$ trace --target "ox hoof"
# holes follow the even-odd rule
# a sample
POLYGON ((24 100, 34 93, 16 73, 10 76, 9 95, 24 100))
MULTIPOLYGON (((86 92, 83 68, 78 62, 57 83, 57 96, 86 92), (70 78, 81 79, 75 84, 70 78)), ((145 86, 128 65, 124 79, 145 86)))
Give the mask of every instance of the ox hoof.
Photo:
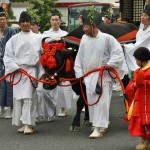
POLYGON ((82 125, 85 125, 90 124, 89 120, 84 120, 82 123, 82 125))
POLYGON ((92 132, 93 131, 95 127, 93 125, 91 128, 92 132))
POLYGON ((70 131, 74 131, 73 132, 79 131, 79 127, 73 126, 71 125, 70 127, 70 131))

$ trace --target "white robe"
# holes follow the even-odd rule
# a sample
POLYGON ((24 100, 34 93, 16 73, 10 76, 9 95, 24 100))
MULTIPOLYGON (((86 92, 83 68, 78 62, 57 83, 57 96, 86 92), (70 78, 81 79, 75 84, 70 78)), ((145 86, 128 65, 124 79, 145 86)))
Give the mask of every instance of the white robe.
POLYGON ((60 29, 60 27, 58 31, 54 31, 52 28, 48 30, 43 32, 43 36, 44 35, 47 37, 49 37, 49 41, 50 40, 61 37, 66 36, 68 33, 67 32, 60 29))
MULTIPOLYGON (((115 38, 110 35, 103 33, 99 31, 97 36, 93 38, 85 35, 82 37, 78 52, 76 57, 74 70, 75 68, 76 77, 78 78, 80 77, 87 72, 92 69, 101 67, 106 65, 107 64, 112 67, 118 71, 118 73, 121 73, 121 76, 124 75, 127 68, 123 66, 125 62, 123 51, 120 45, 116 40, 115 38)), ((105 71, 103 77, 103 92, 102 96, 97 104, 93 106, 89 107, 90 118, 90 122, 93 123, 93 126, 100 127, 108 127, 109 119, 109 111, 111 96, 113 79, 107 74, 109 73, 105 71)), ((86 84, 87 98, 88 102, 91 103, 95 102, 98 99, 99 95, 95 93, 95 90, 97 82, 100 82, 99 76, 99 72, 95 72, 84 78, 85 86, 86 84)))
MULTIPOLYGON (((6 49, 4 57, 5 70, 5 74, 13 72, 20 68, 23 69, 32 76, 39 77, 40 75, 39 71, 41 66, 39 62, 39 59, 41 51, 41 46, 42 36, 36 34, 30 31, 31 32, 22 32, 21 30, 21 32, 15 35, 8 41, 6 45, 6 49)), ((13 120, 13 124, 17 125, 21 125, 19 119, 18 121, 19 117, 23 124, 35 125, 36 106, 37 96, 36 91, 32 84, 30 80, 27 76, 22 74, 22 76, 21 81, 17 84, 13 86, 13 93, 14 107, 13 120), (23 110, 24 108, 26 113, 22 114, 23 110), (15 102, 17 101, 24 101, 22 102, 15 102), (28 100, 30 102, 25 102, 28 100), (20 111, 17 110, 21 109, 20 110, 20 111), (30 109, 33 108, 35 109, 30 109), (19 113, 14 113, 17 112, 19 113)), ((14 83, 16 83, 19 79, 21 74, 18 72, 16 72, 14 78, 14 83)))
POLYGON ((150 51, 150 24, 149 26, 144 32, 143 29, 144 28, 140 28, 138 32, 137 33, 136 38, 136 42, 134 45, 133 43, 127 44, 124 45, 124 49, 126 58, 126 60, 129 70, 135 71, 138 67, 139 68, 137 65, 134 57, 133 54, 136 49, 140 47, 145 47, 149 49, 150 51))

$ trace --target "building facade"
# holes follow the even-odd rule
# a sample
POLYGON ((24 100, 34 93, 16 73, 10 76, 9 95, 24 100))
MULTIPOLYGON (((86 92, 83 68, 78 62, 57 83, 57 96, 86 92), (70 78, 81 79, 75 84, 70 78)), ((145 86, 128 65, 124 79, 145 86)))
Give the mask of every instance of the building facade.
MULTIPOLYGON (((72 5, 77 4, 88 2, 97 2, 110 3, 114 3, 117 1, 115 0, 58 0, 57 4, 56 5, 57 8, 61 10, 59 11, 61 11, 63 15, 62 17, 62 21, 66 23, 67 25, 68 19, 68 6, 72 5)), ((12 4, 12 8, 14 12, 14 16, 16 16, 16 20, 19 20, 20 13, 25 10, 26 10, 26 8, 30 6, 29 3, 25 2, 27 3, 14 3, 12 4)), ((14 25, 12 26, 16 26, 18 25, 14 25)))

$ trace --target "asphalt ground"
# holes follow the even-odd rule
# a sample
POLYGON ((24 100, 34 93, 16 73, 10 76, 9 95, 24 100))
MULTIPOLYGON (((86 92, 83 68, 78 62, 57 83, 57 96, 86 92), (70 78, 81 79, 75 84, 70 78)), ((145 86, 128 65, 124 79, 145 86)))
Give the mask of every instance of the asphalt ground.
MULTIPOLYGON (((125 109, 123 99, 123 97, 120 97, 120 92, 113 92, 113 95, 111 103, 110 112, 110 125, 108 130, 102 138, 96 139, 90 139, 88 138, 91 133, 91 124, 85 125, 81 125, 79 132, 69 132, 69 128, 75 114, 76 106, 76 101, 72 99, 72 105, 71 114, 66 117, 56 117, 55 121, 49 122, 42 122, 37 124, 34 134, 30 135, 26 135, 20 134, 15 131, 19 128, 11 125, 11 119, 0 119, 0 150, 134 150, 136 145, 140 143, 140 138, 135 137, 131 137, 128 131, 128 123, 123 120, 125 116, 125 109)), ((82 113, 81 121, 83 121, 84 113, 82 113)))

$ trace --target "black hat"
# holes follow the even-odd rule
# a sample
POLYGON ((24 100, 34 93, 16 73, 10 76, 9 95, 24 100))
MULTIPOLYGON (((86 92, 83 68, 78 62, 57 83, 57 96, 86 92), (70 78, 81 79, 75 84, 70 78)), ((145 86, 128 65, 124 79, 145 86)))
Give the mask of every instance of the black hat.
POLYGON ((105 15, 105 18, 109 19, 110 21, 111 19, 111 17, 107 15, 105 15))
POLYGON ((150 52, 147 48, 143 47, 138 47, 140 48, 137 48, 133 54, 133 55, 137 60, 142 61, 149 61, 150 59, 150 52))
POLYGON ((3 8, 4 7, 0 7, 0 17, 7 17, 7 16, 3 8))
POLYGON ((145 6, 145 10, 144 8, 143 13, 145 13, 150 16, 150 4, 148 4, 145 6))
POLYGON ((54 9, 51 15, 52 16, 59 16, 60 19, 61 17, 61 13, 56 9, 54 9))
POLYGON ((31 24, 40 26, 39 22, 35 19, 32 19, 31 24))
POLYGON ((82 13, 82 17, 83 25, 87 25, 85 24, 90 25, 94 24, 98 27, 101 22, 102 22, 102 18, 101 14, 97 11, 94 11, 92 15, 92 12, 90 15, 90 10, 84 10, 82 13))
POLYGON ((20 14, 19 23, 21 22, 28 21, 26 22, 31 22, 31 18, 27 11, 24 11, 20 14))

